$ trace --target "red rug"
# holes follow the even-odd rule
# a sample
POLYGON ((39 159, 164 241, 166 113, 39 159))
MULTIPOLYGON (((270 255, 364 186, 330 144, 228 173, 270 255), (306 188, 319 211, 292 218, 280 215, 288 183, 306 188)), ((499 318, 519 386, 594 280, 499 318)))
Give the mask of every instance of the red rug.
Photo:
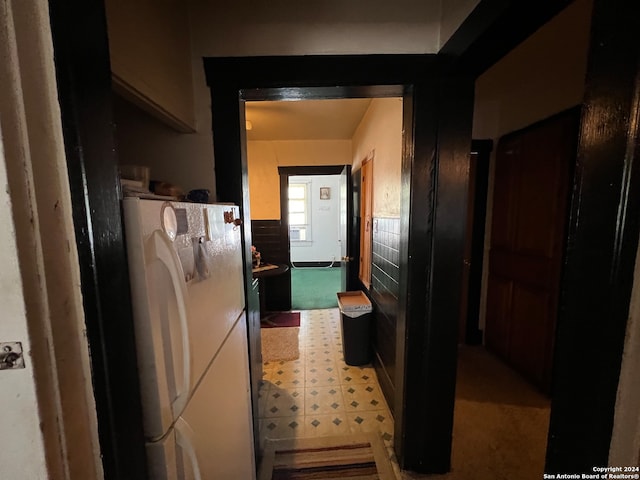
POLYGON ((288 327, 300 327, 300 312, 275 312, 261 319, 261 328, 288 327))

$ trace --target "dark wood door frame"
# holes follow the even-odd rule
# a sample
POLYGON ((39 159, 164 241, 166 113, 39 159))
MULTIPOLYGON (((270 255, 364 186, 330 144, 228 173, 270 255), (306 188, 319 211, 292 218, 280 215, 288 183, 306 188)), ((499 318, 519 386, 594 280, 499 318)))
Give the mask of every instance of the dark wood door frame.
MULTIPOLYGON (((594 0, 587 73, 573 191, 555 347, 551 413, 545 472, 590 473, 593 465, 607 465, 633 277, 640 225, 640 179, 637 113, 640 109, 639 59, 640 49, 636 32, 640 30, 640 5, 636 2, 594 0)), ((556 14, 572 2, 566 0, 558 2, 495 2, 482 0, 441 50, 441 54, 453 57, 452 69, 479 75, 556 14)))
POLYGON ((474 198, 469 202, 473 206, 471 231, 469 232, 471 244, 470 248, 468 289, 467 290, 467 304, 464 328, 464 342, 469 345, 477 345, 482 343, 482 332, 479 328, 482 277, 484 256, 486 213, 489 177, 490 158, 493 147, 493 140, 472 140, 471 152, 475 155, 475 163, 474 174, 469 182, 474 182, 474 198))
POLYGON ((607 465, 629 309, 640 226, 640 156, 638 113, 640 109, 640 63, 640 43, 636 40, 640 27, 640 4, 634 2, 595 0, 594 5, 588 66, 579 140, 556 339, 553 393, 547 455, 547 469, 551 472, 591 472, 593 465, 607 465))
POLYGON ((113 128, 111 79, 106 21, 103 0, 78 0, 68 1, 52 0, 49 3, 58 92, 73 212, 76 246, 78 252, 87 340, 89 345, 93 386, 103 469, 105 479, 136 480, 147 478, 147 473, 132 312, 126 251, 122 224, 116 150, 113 128))
POLYGON ((463 229, 453 220, 464 213, 464 194, 469 147, 473 86, 468 77, 454 78, 443 75, 445 63, 434 55, 352 55, 338 56, 204 58, 207 81, 211 90, 215 158, 226 158, 226 162, 216 162, 218 200, 248 204, 243 201, 247 191, 246 160, 242 157, 240 132, 244 119, 240 101, 251 99, 252 92, 260 93, 260 89, 274 89, 275 95, 270 99, 403 96, 403 121, 405 133, 403 142, 401 272, 400 285, 403 302, 398 318, 397 363, 402 374, 396 389, 395 448, 402 468, 426 472, 446 472, 450 466, 456 355, 456 328, 445 320, 457 310, 462 257, 463 229), (435 205, 448 214, 435 216, 435 205), (447 112, 438 123, 438 111, 447 112), (443 163, 440 154, 447 156, 443 163))

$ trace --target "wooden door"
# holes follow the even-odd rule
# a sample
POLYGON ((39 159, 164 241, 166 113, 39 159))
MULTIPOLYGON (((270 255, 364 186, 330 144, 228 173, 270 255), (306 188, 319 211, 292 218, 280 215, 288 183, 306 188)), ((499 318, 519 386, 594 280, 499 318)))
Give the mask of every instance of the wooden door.
POLYGON ((549 391, 565 232, 569 194, 570 176, 575 158, 578 118, 578 109, 572 109, 521 131, 503 137, 497 146, 494 192, 486 320, 486 346, 504 359, 544 391, 549 391))
POLYGON ((373 194, 373 156, 371 155, 363 161, 361 169, 361 223, 360 246, 359 277, 365 288, 370 289, 371 285, 372 236, 373 194))

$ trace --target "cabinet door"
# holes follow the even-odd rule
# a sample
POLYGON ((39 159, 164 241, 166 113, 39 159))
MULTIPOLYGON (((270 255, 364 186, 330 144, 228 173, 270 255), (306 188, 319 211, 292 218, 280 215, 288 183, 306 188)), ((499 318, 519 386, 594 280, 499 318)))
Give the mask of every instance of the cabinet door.
POLYGON ((578 110, 573 110, 505 137, 499 142, 496 155, 491 242, 486 320, 486 345, 545 391, 549 389, 563 252, 572 166, 575 160, 578 118, 578 110))

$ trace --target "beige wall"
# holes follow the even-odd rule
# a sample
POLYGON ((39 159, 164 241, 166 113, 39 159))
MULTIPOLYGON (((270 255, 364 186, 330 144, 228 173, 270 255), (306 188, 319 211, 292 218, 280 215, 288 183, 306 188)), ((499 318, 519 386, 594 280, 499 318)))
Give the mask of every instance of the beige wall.
POLYGON ((380 217, 400 217, 401 178, 402 140, 402 98, 379 98, 372 101, 353 137, 353 170, 358 169, 365 158, 374 150, 373 171, 373 215, 380 217))
POLYGON ((344 2, 337 0, 322 3, 322 9, 311 4, 283 0, 277 4, 221 4, 204 0, 192 0, 189 4, 190 10, 197 135, 190 138, 194 141, 192 161, 198 171, 208 170, 214 164, 211 129, 211 101, 202 66, 202 57, 213 56, 344 54, 410 53, 435 53, 439 47, 440 0, 402 0, 398 2, 387 2, 383 0, 344 2))
POLYGON ((281 0, 274 2, 214 2, 206 0, 191 0, 189 4, 191 16, 193 42, 196 51, 204 55, 215 56, 286 55, 331 54, 408 53, 436 53, 439 47, 440 0, 399 0, 392 2, 381 0, 325 0, 321 2, 301 2, 293 0, 281 0))
POLYGON ((362 161, 371 151, 375 151, 374 168, 374 216, 399 217, 400 207, 400 182, 402 143, 402 98, 380 98, 373 99, 354 135, 353 140, 277 141, 249 141, 247 149, 252 219, 280 219, 280 214, 278 166, 353 164, 353 170, 359 169, 362 161))
MULTIPOLYGON (((312 4, 282 0, 277 4, 243 3, 223 4, 201 0, 190 0, 189 6, 195 117, 196 133, 176 137, 167 132, 161 135, 150 132, 147 122, 128 122, 126 135, 131 144, 125 148, 129 152, 134 152, 141 162, 153 161, 159 165, 156 169, 170 176, 186 190, 194 188, 209 188, 215 196, 214 164, 211 128, 211 103, 202 65, 202 57, 213 56, 414 53, 433 53, 463 19, 465 11, 470 10, 476 3, 472 0, 459 0, 442 8, 440 0, 403 0, 396 2, 358 0, 351 2, 332 1, 322 3, 321 9, 312 4), (446 27, 440 30, 440 20, 446 27)), ((379 207, 386 211, 387 205, 379 207)), ((120 118, 121 129, 124 121, 120 118)))
POLYGON ((496 139, 507 133, 524 127, 580 103, 583 97, 592 2, 591 0, 577 0, 479 77, 476 82, 473 130, 473 138, 482 139, 490 138, 496 139))
POLYGON ((114 95, 114 120, 116 124, 116 136, 118 160, 119 164, 129 164, 149 166, 151 179, 165 181, 180 186, 185 193, 193 189, 209 189, 214 199, 215 191, 213 164, 199 161, 203 151, 213 148, 211 136, 181 133, 173 129, 118 95, 114 95))
MULTIPOLYGON (((503 135, 526 126, 581 103, 584 92, 592 0, 577 0, 479 77, 476 82, 473 127, 473 139, 494 139, 494 155, 498 139, 503 135)), ((490 244, 493 179, 493 161, 489 182, 485 241, 484 265, 488 265, 488 257, 490 244)), ((480 311, 480 327, 485 325, 486 293, 489 269, 485 268, 483 274, 482 293, 480 311)))
POLYGON ((634 277, 634 286, 632 291, 628 323, 619 384, 609 458, 609 465, 620 466, 630 466, 637 465, 640 448, 640 414, 640 384, 637 380, 640 369, 640 310, 640 249, 637 254, 634 277))
POLYGON ((440 27, 439 44, 442 47, 464 20, 469 15, 479 2, 479 0, 442 0, 442 7, 440 27))
POLYGON ((9 0, 0 3, 0 93, 0 224, 0 251, 3 259, 0 274, 0 304, 3 310, 0 325, 0 342, 21 342, 24 354, 25 368, 0 371, 2 390, 0 397, 0 478, 30 479, 103 478, 97 433, 97 424, 80 287, 80 275, 72 221, 71 204, 55 75, 48 5, 46 0, 29 1, 9 0))
POLYGON ((294 141, 248 141, 247 149, 249 184, 251 208, 251 218, 255 220, 270 219, 280 219, 280 188, 278 166, 336 165, 351 165, 352 151, 350 140, 296 140, 294 141))
POLYGON ((157 117, 183 131, 192 131, 195 127, 191 70, 189 23, 186 4, 179 1, 138 1, 106 0, 105 5, 107 17, 111 64, 115 84, 117 89, 157 117))

